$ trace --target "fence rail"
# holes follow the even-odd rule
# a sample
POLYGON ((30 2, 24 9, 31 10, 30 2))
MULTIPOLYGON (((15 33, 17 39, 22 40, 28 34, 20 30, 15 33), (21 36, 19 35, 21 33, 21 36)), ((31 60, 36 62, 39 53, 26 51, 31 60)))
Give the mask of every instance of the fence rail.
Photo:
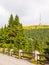
POLYGON ((29 60, 37 58, 36 62, 37 60, 37 64, 38 62, 46 64, 49 64, 49 55, 41 54, 37 54, 28 52, 18 51, 12 49, 8 50, 9 49, 2 49, 4 50, 0 51, 0 53, 7 54, 11 56, 16 57, 21 59, 25 59, 29 60), (47 60, 41 60, 41 57, 43 57, 47 60), (36 56, 36 57, 35 58, 35 56, 36 56))
POLYGON ((38 63, 39 61, 41 65, 43 63, 46 65, 48 64, 49 65, 49 55, 41 54, 37 54, 37 58, 39 55, 40 59, 42 57, 43 58, 44 56, 45 60, 37 59, 38 63))

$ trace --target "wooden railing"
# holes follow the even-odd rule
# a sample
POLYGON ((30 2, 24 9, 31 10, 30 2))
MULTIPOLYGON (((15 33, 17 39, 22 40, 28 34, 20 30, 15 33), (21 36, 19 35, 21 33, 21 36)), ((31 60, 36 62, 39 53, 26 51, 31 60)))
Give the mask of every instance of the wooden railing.
POLYGON ((24 59, 28 59, 29 60, 33 58, 33 56, 34 58, 33 53, 27 52, 21 52, 14 50, 10 51, 12 50, 9 50, 5 49, 7 50, 3 49, 3 51, 1 53, 5 54, 16 57, 17 56, 19 57, 17 58, 24 59))
MULTIPOLYGON (((16 57, 21 59, 32 60, 30 59, 35 59, 35 54, 34 53, 26 52, 22 52, 14 50, 9 50, 5 49, 7 50, 3 49, 4 50, 0 53, 11 55, 10 56, 16 57)), ((39 62, 41 62, 39 63, 49 64, 49 55, 41 54, 37 54, 37 63, 39 62), (43 58, 44 57, 46 59, 42 60, 41 58, 41 56, 43 58), (38 57, 39 57, 39 58, 38 59, 38 57)), ((41 65, 42 65, 43 64, 41 64, 41 65)))
POLYGON ((40 59, 38 59, 37 60, 40 64, 44 63, 42 64, 48 64, 49 65, 49 55, 41 54, 37 54, 37 57, 40 57, 40 59), (42 60, 41 58, 43 58, 43 57, 46 58, 42 60))
POLYGON ((21 52, 22 55, 21 58, 30 60, 31 59, 34 57, 33 54, 34 53, 26 52, 21 52))

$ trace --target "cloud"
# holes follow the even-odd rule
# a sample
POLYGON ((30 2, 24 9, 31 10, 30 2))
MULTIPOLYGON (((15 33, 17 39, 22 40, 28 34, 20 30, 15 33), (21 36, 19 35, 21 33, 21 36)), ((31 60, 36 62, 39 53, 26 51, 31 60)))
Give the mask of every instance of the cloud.
POLYGON ((9 14, 9 12, 5 10, 7 9, 4 9, 1 5, 0 8, 0 16, 4 15, 2 16, 7 15, 9 14))
POLYGON ((0 5, 2 6, 0 7, 0 14, 2 17, 1 18, 0 21, 4 21, 4 23, 7 23, 10 14, 12 13, 15 16, 17 13, 20 18, 20 20, 22 22, 23 25, 35 25, 35 24, 39 24, 41 22, 41 23, 46 25, 46 24, 48 25, 49 24, 49 0, 0 0, 0 5), (41 21, 40 21, 40 14, 41 14, 41 21), (1 20, 2 19, 2 20, 1 20), (5 21, 6 21, 6 22, 5 21))
POLYGON ((3 8, 5 7, 0 6, 0 27, 1 27, 8 23, 8 21, 7 21, 9 17, 10 13, 5 9, 3 8))

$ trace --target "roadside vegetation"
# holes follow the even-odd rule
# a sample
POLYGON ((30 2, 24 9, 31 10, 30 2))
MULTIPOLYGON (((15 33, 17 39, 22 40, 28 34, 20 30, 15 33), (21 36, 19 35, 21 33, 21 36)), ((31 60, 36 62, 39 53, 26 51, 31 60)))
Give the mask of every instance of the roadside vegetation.
POLYGON ((12 49, 17 50, 21 49, 26 52, 34 52, 32 51, 37 50, 42 54, 49 54, 49 28, 42 28, 28 29, 24 29, 21 23, 20 22, 19 17, 16 15, 14 19, 13 15, 11 15, 8 21, 8 25, 7 26, 5 25, 4 27, 0 28, 0 47, 3 48, 8 48, 9 49, 14 48, 12 49))

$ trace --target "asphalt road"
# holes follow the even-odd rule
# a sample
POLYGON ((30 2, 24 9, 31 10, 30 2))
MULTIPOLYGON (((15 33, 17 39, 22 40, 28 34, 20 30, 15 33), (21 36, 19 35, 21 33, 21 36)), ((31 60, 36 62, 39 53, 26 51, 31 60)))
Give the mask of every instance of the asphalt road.
POLYGON ((13 58, 13 57, 2 54, 0 54, 0 65, 36 65, 34 64, 33 64, 25 60, 13 58))

